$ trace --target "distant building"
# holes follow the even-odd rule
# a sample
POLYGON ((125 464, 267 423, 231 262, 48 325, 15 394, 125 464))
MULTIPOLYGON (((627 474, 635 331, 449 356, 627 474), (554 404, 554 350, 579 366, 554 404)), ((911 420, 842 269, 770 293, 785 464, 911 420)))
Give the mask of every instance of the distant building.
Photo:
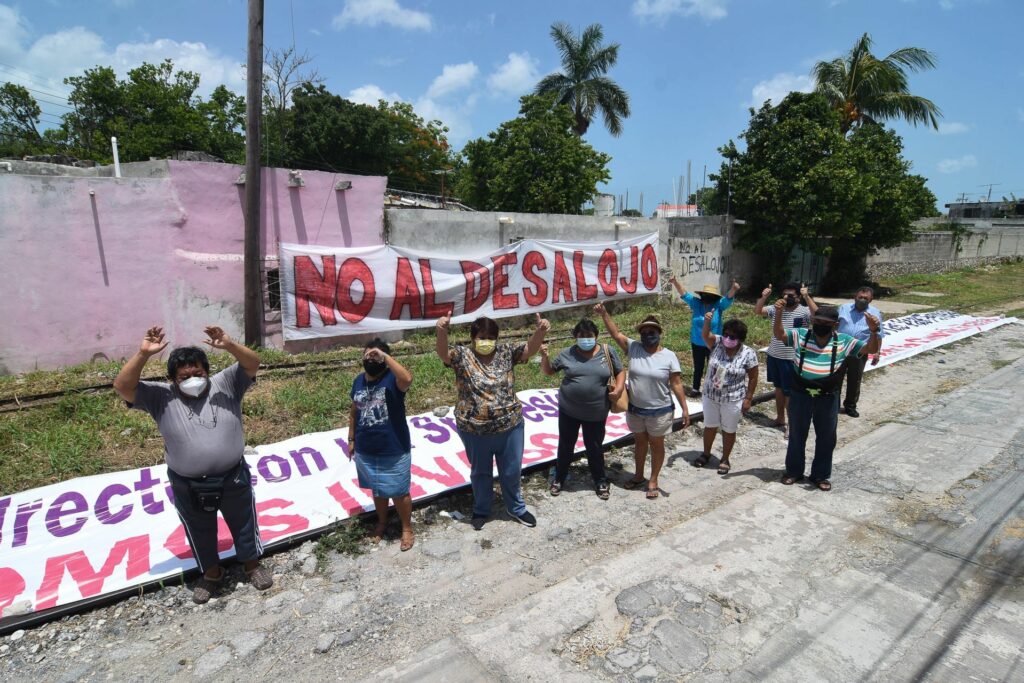
POLYGON ((662 203, 657 206, 655 216, 660 218, 683 217, 695 217, 700 215, 697 204, 672 204, 662 203))
POLYGON ((966 202, 948 204, 944 205, 948 210, 949 219, 983 219, 1024 217, 1024 200, 1006 201, 966 202))

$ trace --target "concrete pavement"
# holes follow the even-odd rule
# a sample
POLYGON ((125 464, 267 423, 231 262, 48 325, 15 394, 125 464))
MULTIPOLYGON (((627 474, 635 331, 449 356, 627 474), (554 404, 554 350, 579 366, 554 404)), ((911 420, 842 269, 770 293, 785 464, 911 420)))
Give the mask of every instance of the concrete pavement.
POLYGON ((486 621, 458 625, 416 656, 375 673, 374 680, 424 681, 671 680, 787 681, 1024 680, 1024 410, 1024 360, 1019 360, 956 391, 938 396, 900 422, 892 422, 845 446, 833 476, 834 490, 825 494, 805 485, 781 486, 774 470, 736 470, 727 477, 749 477, 753 488, 602 563, 581 569, 575 576, 529 596, 486 621))

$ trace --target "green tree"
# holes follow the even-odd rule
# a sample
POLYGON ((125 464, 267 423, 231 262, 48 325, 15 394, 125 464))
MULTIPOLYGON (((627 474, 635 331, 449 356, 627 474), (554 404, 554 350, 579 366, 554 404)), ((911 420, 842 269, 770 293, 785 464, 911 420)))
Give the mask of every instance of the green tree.
POLYGON ((245 157, 245 138, 244 134, 245 116, 245 99, 231 91, 221 84, 211 94, 208 100, 198 102, 197 109, 204 120, 206 140, 204 145, 205 151, 230 163, 243 164, 245 157))
POLYGON ((901 117, 913 125, 928 124, 937 129, 941 111, 931 100, 909 93, 908 71, 915 72, 936 67, 934 54, 924 49, 915 47, 899 48, 880 60, 871 53, 872 40, 866 32, 846 56, 829 61, 819 61, 813 68, 816 91, 824 95, 832 107, 840 113, 841 130, 845 133, 851 128, 865 122, 878 122, 901 117))
POLYGON ((862 278, 865 257, 876 249, 897 245, 910 238, 910 223, 917 218, 934 213, 935 196, 924 186, 924 178, 909 174, 910 164, 901 157, 902 143, 895 133, 879 125, 864 123, 848 137, 841 131, 839 115, 821 94, 790 93, 776 108, 767 103, 752 114, 748 128, 742 135, 747 147, 741 152, 732 141, 720 149, 725 159, 718 173, 709 176, 716 185, 709 209, 722 214, 731 190, 731 213, 746 222, 740 228, 740 246, 761 256, 764 281, 780 282, 788 278, 789 253, 797 246, 809 252, 830 255, 830 272, 825 279, 826 287, 846 287, 862 278))
POLYGON ((629 98, 626 92, 614 81, 604 74, 617 62, 619 44, 603 45, 603 30, 600 24, 592 24, 577 36, 568 24, 559 22, 551 26, 551 35, 561 56, 563 71, 551 74, 542 79, 535 88, 535 95, 554 94, 558 103, 570 107, 574 116, 573 129, 578 136, 585 135, 598 110, 602 114, 606 128, 615 137, 622 133, 622 120, 630 115, 629 98))
POLYGON ((607 169, 611 157, 595 150, 574 132, 575 115, 567 106, 556 104, 554 95, 521 97, 520 116, 502 124, 486 137, 470 141, 462 151, 463 161, 457 172, 456 191, 463 200, 478 209, 522 212, 579 214, 583 203, 593 198, 598 184, 611 178, 607 169))
POLYGON ((446 137, 448 129, 439 121, 426 121, 419 117, 408 103, 389 103, 382 101, 375 107, 354 103, 330 92, 323 85, 303 84, 293 93, 289 127, 285 142, 284 157, 288 165, 336 171, 388 176, 390 184, 396 188, 429 193, 440 192, 441 175, 434 172, 453 166, 453 160, 446 137))
POLYGON ((36 100, 25 87, 7 82, 0 86, 0 156, 14 156, 18 157, 43 151, 48 146, 38 129, 41 114, 41 110, 36 100))

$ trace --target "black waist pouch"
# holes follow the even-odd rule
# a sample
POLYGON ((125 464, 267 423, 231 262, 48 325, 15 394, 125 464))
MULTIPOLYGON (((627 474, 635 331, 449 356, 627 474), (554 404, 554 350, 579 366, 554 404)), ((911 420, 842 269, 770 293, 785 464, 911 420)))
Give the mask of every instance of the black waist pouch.
POLYGON ((812 396, 825 395, 831 394, 841 388, 845 375, 845 366, 842 366, 840 370, 824 378, 818 379, 808 379, 802 376, 794 366, 793 371, 794 380, 798 389, 812 396))
POLYGON ((187 478, 188 487, 194 503, 204 511, 215 511, 219 509, 225 484, 230 479, 237 473, 240 464, 226 472, 201 478, 187 478))

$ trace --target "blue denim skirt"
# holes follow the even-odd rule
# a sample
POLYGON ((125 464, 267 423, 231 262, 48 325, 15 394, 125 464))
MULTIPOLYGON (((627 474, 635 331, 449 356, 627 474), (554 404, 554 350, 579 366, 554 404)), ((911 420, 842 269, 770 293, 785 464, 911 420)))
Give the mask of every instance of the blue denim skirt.
POLYGON ((400 455, 369 455, 356 451, 355 460, 360 488, 370 489, 374 497, 398 498, 409 494, 411 479, 411 453, 407 452, 400 455))

